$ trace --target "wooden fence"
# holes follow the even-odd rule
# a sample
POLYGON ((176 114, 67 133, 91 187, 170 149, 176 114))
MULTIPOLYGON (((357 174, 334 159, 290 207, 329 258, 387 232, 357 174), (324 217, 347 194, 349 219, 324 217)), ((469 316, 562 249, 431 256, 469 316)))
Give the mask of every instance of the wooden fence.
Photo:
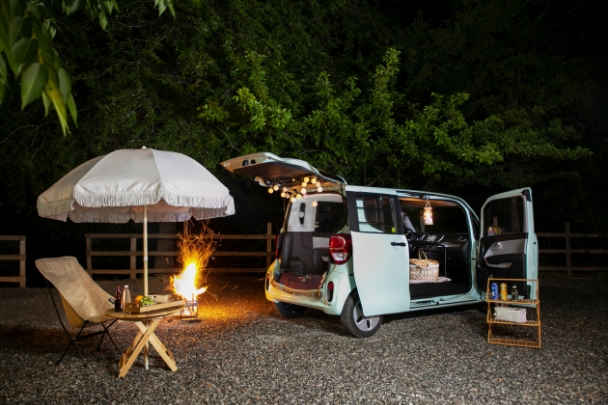
POLYGON ((572 254, 588 254, 592 255, 608 253, 608 249, 582 249, 572 248, 572 239, 577 238, 608 238, 607 234, 597 234, 572 233, 570 227, 570 222, 565 222, 565 233, 555 233, 541 232, 537 233, 537 237, 556 238, 565 238, 565 249, 539 249, 539 254, 566 254, 566 266, 539 266, 539 270, 558 271, 566 271, 569 278, 572 274, 572 271, 593 271, 608 270, 608 266, 572 266, 572 254))
POLYGON ((7 236, 0 235, 0 241, 19 241, 19 255, 0 255, 0 261, 19 261, 19 276, 0 276, 0 282, 18 282, 21 288, 26 288, 26 236, 23 235, 7 236))
MULTIPOLYGON (((137 251, 137 240, 142 238, 142 234, 86 234, 86 257, 87 273, 92 274, 110 274, 129 275, 134 279, 137 274, 143 273, 143 269, 136 269, 136 258, 143 256, 143 251, 137 251), (130 268, 117 270, 103 269, 93 269, 92 257, 121 257, 130 256, 130 268), (130 239, 130 251, 98 251, 92 249, 92 239, 119 239, 122 238, 130 239)), ((566 254, 566 266, 539 266, 540 271, 566 271, 569 277, 573 271, 597 271, 608 270, 608 266, 578 266, 572 265, 572 254, 586 254, 595 255, 608 253, 608 249, 588 249, 572 248, 572 240, 578 238, 608 238, 607 234, 596 234, 572 233, 570 229, 570 223, 566 222, 564 233, 538 232, 538 238, 560 238, 565 239, 565 249, 539 249, 539 254, 566 254)), ((268 222, 266 234, 254 234, 228 235, 222 234, 214 235, 214 239, 225 240, 266 240, 266 251, 240 251, 236 252, 224 251, 216 251, 213 257, 266 257, 266 268, 210 268, 210 272, 219 273, 242 272, 265 272, 270 263, 274 253, 272 249, 272 240, 276 237, 272 233, 272 224, 268 222)), ((20 255, 0 256, 0 260, 22 260, 21 265, 24 286, 25 282, 25 236, 14 237, 23 239, 5 239, 11 237, 0 237, 0 240, 21 240, 22 251, 20 255)), ((169 256, 179 256, 179 251, 148 251, 148 257, 169 256)), ((151 268, 148 273, 175 273, 180 272, 182 268, 151 268)), ((149 234, 148 239, 177 239, 179 234, 149 234)), ((21 277, 13 277, 10 281, 21 281, 21 277)), ((8 277, 0 277, 0 281, 7 281, 8 277)))
MULTIPOLYGON (((86 242, 86 265, 88 274, 105 274, 130 275, 130 279, 135 279, 137 274, 143 274, 143 269, 136 269, 136 258, 143 255, 143 251, 137 251, 137 240, 142 238, 142 234, 96 234, 85 234, 86 242), (130 268, 114 270, 110 269, 93 269, 92 257, 130 257, 130 268), (130 239, 130 250, 126 251, 105 251, 93 250, 92 245, 92 240, 97 239, 130 239)), ((210 272, 215 273, 254 272, 265 272, 270 264, 275 252, 272 249, 272 241, 276 237, 272 233, 272 224, 268 222, 266 234, 242 234, 234 235, 218 234, 213 236, 213 239, 222 240, 266 240, 266 251, 240 251, 236 252, 224 251, 218 251, 214 252, 213 257, 266 257, 266 268, 209 268, 210 272)), ((152 251, 148 250, 148 257, 156 257, 179 256, 179 251, 152 251)), ((183 270, 180 268, 149 268, 149 274, 158 273, 177 273, 183 270)), ((179 238, 179 234, 148 234, 148 239, 175 239, 179 238)))

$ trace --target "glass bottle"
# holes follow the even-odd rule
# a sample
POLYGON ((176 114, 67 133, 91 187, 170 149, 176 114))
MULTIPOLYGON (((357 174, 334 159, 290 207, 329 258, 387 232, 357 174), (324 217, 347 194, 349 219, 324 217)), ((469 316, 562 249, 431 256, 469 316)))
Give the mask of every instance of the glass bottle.
POLYGON ((123 308, 121 291, 119 286, 117 286, 115 296, 114 302, 115 308, 115 312, 122 312, 123 308))
POLYGON ((129 286, 125 284, 122 293, 122 305, 124 309, 128 303, 129 305, 132 301, 131 300, 131 296, 129 286))
POLYGON ((518 289, 516 285, 515 284, 512 286, 511 293, 511 299, 514 300, 518 300, 518 295, 519 297, 518 290, 518 289))

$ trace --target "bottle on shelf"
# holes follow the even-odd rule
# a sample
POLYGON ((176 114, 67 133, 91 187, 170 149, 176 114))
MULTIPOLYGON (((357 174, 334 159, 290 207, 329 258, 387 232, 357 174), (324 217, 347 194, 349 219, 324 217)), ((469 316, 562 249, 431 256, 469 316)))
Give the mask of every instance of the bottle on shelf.
POLYGON ((122 296, 121 291, 119 286, 117 286, 114 300, 115 310, 115 312, 122 312, 123 308, 122 300, 122 296))
POLYGON ((513 284, 511 291, 511 299, 514 300, 518 300, 519 295, 517 285, 515 284, 513 284))

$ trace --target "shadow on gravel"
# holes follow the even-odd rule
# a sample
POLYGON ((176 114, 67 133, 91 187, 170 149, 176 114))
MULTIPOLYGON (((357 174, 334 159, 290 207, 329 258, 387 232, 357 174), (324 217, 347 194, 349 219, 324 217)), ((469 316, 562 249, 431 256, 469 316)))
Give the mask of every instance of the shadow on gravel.
MULTIPOLYGON (((396 321, 411 319, 415 319, 424 317, 435 316, 440 314, 463 313, 469 311, 473 311, 485 314, 486 308, 486 303, 475 303, 467 306, 451 307, 440 307, 432 309, 426 309, 422 311, 411 312, 387 315, 385 315, 383 323, 386 324, 396 321)), ((485 317, 484 319, 484 326, 485 324, 485 317)))

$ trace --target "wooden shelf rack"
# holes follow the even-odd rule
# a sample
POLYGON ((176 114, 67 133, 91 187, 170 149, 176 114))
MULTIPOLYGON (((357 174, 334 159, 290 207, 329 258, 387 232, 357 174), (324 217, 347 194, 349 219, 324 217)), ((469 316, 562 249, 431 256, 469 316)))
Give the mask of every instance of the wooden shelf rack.
POLYGON ((488 307, 487 311, 488 335, 488 343, 492 344, 496 344, 534 348, 541 348, 541 321, 540 312, 539 283, 539 279, 515 279, 489 278, 487 283, 486 300, 488 307), (523 282, 527 285, 533 282, 536 286, 536 295, 535 299, 491 299, 491 284, 495 282, 500 285, 500 283, 507 283, 508 286, 516 282, 523 282), (494 319, 493 306, 498 306, 531 308, 535 309, 535 319, 520 323, 498 320, 494 319), (536 339, 529 339, 507 338, 494 336, 493 325, 528 327, 536 328, 536 339))

